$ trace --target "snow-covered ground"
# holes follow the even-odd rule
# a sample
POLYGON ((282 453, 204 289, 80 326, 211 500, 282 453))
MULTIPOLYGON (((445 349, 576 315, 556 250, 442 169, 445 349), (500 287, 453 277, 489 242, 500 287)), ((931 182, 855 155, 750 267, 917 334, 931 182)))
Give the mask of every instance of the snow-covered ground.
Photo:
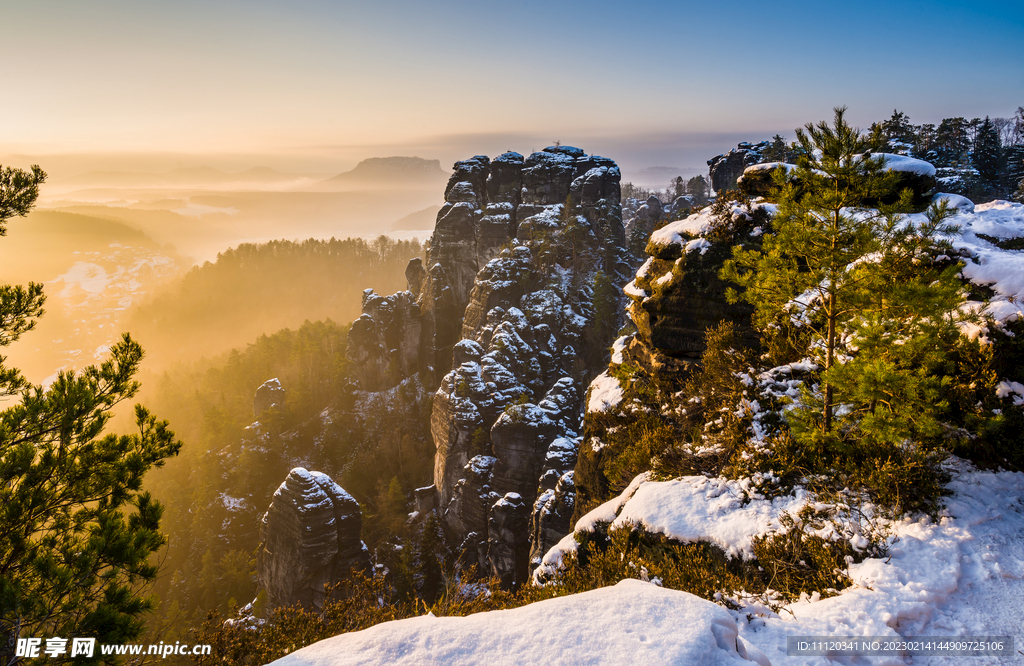
MULTIPOLYGON (((815 601, 806 599, 786 607, 780 615, 747 620, 737 612, 741 635, 764 651, 774 665, 810 666, 830 663, 826 657, 787 657, 786 636, 1013 636, 1016 651, 1024 647, 1024 473, 978 471, 964 463, 958 463, 945 514, 937 524, 925 518, 915 521, 908 520, 893 524, 893 542, 887 559, 868 559, 849 568, 853 585, 834 597, 815 601)), ((896 657, 874 657, 859 663, 882 665, 911 663, 938 666, 968 663, 976 666, 1022 662, 1021 654, 1013 657, 916 657, 911 661, 896 657)))
POLYGON ((750 666, 759 655, 762 666, 768 662, 742 639, 738 639, 738 626, 728 610, 684 592, 666 590, 638 580, 625 580, 616 585, 575 595, 551 599, 514 609, 482 613, 465 617, 436 617, 429 615, 380 624, 366 630, 344 634, 316 643, 274 662, 275 666, 410 665, 435 664, 485 664, 489 666, 521 664, 555 665, 572 664, 699 664, 703 666, 750 666))
MULTIPOLYGON (((1017 650, 1024 645, 1024 473, 980 471, 965 463, 953 461, 954 478, 944 514, 937 524, 925 518, 893 523, 888 558, 867 559, 849 568, 853 585, 831 598, 805 598, 774 613, 756 603, 734 612, 684 592, 663 589, 654 584, 630 579, 614 586, 521 607, 458 618, 421 617, 381 624, 369 629, 327 639, 274 662, 278 666, 340 666, 346 664, 751 664, 782 666, 823 666, 830 663, 945 666, 967 663, 977 666, 1020 663, 1022 657, 914 657, 879 656, 851 659, 787 655, 788 636, 886 636, 894 639, 913 636, 1012 636, 1017 650)), ((643 475, 620 496, 582 519, 576 529, 584 529, 595 520, 611 521, 629 513, 629 520, 663 521, 666 533, 675 533, 686 523, 686 539, 709 538, 739 552, 747 550, 751 535, 769 530, 779 507, 767 500, 755 500, 738 509, 729 530, 711 520, 685 518, 688 510, 711 516, 722 512, 723 498, 740 490, 693 476, 667 484, 648 481, 643 475), (746 520, 748 530, 735 526, 746 520), (700 535, 701 525, 712 534, 700 535)))

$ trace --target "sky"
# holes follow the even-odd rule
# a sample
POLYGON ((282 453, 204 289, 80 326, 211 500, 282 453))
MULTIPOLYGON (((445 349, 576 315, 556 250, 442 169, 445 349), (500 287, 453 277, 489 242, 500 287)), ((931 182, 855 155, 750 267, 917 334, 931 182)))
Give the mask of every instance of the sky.
POLYGON ((569 1, 547 0, 426 2, 383 0, 374 3, 318 0, 92 0, 0 1, 0 157, 87 156, 98 161, 120 155, 163 155, 153 164, 210 164, 242 169, 271 161, 284 170, 342 171, 364 157, 409 154, 450 162, 476 153, 527 152, 558 141, 613 158, 632 169, 658 165, 695 167, 741 140, 759 140, 832 115, 833 106, 848 105, 850 120, 865 127, 900 108, 915 122, 937 122, 948 116, 1010 116, 1024 101, 1024 3, 1015 1, 947 2, 807 2, 569 1))

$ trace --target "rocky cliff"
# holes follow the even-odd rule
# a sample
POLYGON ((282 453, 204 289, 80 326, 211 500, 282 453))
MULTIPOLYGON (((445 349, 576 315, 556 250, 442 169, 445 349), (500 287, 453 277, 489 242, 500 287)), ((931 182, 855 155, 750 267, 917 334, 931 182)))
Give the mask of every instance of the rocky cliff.
POLYGON ((437 449, 434 479, 443 520, 450 536, 463 545, 467 560, 512 586, 525 581, 531 560, 567 530, 554 511, 544 510, 552 501, 547 495, 538 506, 538 496, 569 474, 558 500, 563 505, 573 504, 571 472, 580 435, 581 389, 599 368, 603 354, 588 353, 588 346, 604 350, 612 342, 595 336, 594 280, 598 270, 618 281, 628 269, 619 197, 619 170, 611 160, 585 155, 581 150, 560 145, 523 158, 510 152, 490 162, 480 157, 456 165, 428 256, 430 278, 423 291, 424 314, 434 321, 433 368, 452 368, 441 379, 433 404, 431 431, 437 449), (452 217, 473 219, 474 235, 451 233, 452 217), (466 269, 475 259, 477 270, 472 275, 466 269))
POLYGON ((766 161, 762 154, 769 148, 769 142, 765 141, 755 144, 744 142, 739 143, 736 149, 732 149, 727 153, 718 155, 707 161, 712 189, 719 192, 736 188, 738 180, 742 177, 746 168, 766 161))
POLYGON ((253 401, 253 406, 254 418, 258 421, 266 412, 275 407, 282 408, 285 400, 285 391, 278 378, 274 378, 265 382, 256 390, 253 401))
POLYGON ((717 275, 736 243, 757 244, 772 205, 763 203, 744 205, 733 202, 723 202, 661 227, 651 235, 646 248, 647 259, 623 290, 630 300, 626 309, 637 331, 616 340, 609 373, 603 374, 589 391, 588 416, 585 421, 583 446, 579 452, 573 480, 577 488, 576 518, 607 497, 619 479, 608 479, 605 472, 609 460, 617 454, 605 446, 601 414, 622 397, 618 369, 624 366, 633 376, 630 381, 639 385, 670 384, 680 388, 693 367, 700 361, 705 348, 705 332, 726 320, 734 324, 737 344, 756 349, 760 343, 751 326, 752 307, 744 303, 728 303, 726 295, 727 284, 717 275))
MULTIPOLYGON (((364 314, 353 325, 348 354, 358 367, 363 388, 376 391, 416 372, 423 385, 435 391, 430 424, 436 449, 434 477, 437 506, 450 541, 461 546, 466 562, 498 576, 510 587, 525 581, 532 551, 540 554, 567 530, 573 499, 572 469, 579 440, 581 389, 604 364, 617 313, 595 311, 595 284, 621 284, 632 269, 624 244, 618 169, 613 161, 567 146, 553 146, 525 157, 512 151, 494 158, 479 155, 455 164, 425 259, 413 259, 406 272, 410 290, 384 298, 369 290, 364 297, 364 314)), ((618 292, 612 286, 611 300, 618 302, 618 292)))

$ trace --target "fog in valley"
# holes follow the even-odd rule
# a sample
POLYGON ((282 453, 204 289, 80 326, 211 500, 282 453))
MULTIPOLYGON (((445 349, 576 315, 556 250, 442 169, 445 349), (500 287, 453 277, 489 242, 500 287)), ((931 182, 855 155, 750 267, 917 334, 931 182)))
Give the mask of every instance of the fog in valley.
MULTIPOLYGON (((4 284, 45 283, 46 312, 36 329, 5 350, 11 366, 20 368, 33 383, 48 383, 60 369, 78 369, 104 359, 109 345, 129 330, 148 350, 144 370, 158 373, 172 363, 213 356, 251 342, 259 335, 323 318, 346 324, 359 315, 361 290, 371 285, 390 292, 405 287, 397 282, 408 259, 419 254, 418 246, 408 246, 409 256, 381 258, 382 265, 356 258, 357 246, 315 247, 285 244, 259 251, 251 246, 271 242, 358 238, 371 242, 382 234, 397 240, 428 239, 448 175, 437 160, 414 158, 371 158, 344 172, 287 172, 264 166, 236 169, 194 165, 161 170, 159 159, 95 160, 98 169, 87 169, 87 160, 56 160, 52 170, 44 157, 30 157, 51 174, 31 215, 12 220, 2 248, 1 276, 4 284), (232 268, 202 267, 234 247, 232 268), (336 270, 325 269, 324 262, 336 264, 336 270)), ((28 167, 9 158, 3 164, 28 167)))

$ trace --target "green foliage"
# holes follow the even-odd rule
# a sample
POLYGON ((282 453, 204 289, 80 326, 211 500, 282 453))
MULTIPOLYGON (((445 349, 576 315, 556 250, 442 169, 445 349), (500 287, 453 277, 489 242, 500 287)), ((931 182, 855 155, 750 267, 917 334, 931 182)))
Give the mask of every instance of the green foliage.
POLYGON ((644 201, 650 197, 653 192, 652 190, 635 185, 630 182, 621 183, 620 189, 621 195, 620 195, 623 200, 631 198, 641 201, 644 201))
POLYGON ((987 334, 990 344, 982 345, 977 341, 961 340, 953 357, 956 367, 955 382, 948 392, 951 410, 957 417, 957 421, 972 435, 953 442, 951 449, 954 454, 968 459, 982 467, 1001 467, 1012 470, 1024 470, 1024 406, 1014 404, 1012 396, 999 398, 997 394, 998 383, 1002 380, 1024 383, 1024 321, 1018 319, 1004 324, 1004 329, 990 325, 987 334))
MULTIPOLYGON (((22 334, 32 330, 43 311, 45 300, 42 284, 30 283, 27 287, 16 285, 0 285, 0 347, 6 347, 18 340, 22 334)), ((31 173, 10 167, 0 168, 0 236, 6 235, 6 223, 9 218, 26 215, 32 208, 38 196, 38 186, 46 180, 46 175, 39 167, 34 165, 31 173)), ((17 369, 4 367, 5 356, 0 355, 0 399, 27 387, 28 383, 17 369)))
POLYGON ((39 193, 39 185, 45 182, 47 175, 38 165, 32 165, 29 172, 17 168, 0 166, 0 236, 6 235, 6 221, 11 217, 25 216, 34 206, 39 193))
POLYGON ((595 532, 577 532, 578 550, 566 557, 562 568, 542 587, 526 585, 513 592, 502 590, 497 579, 478 579, 473 571, 457 571, 437 558, 419 560, 425 553, 447 552, 430 542, 431 534, 441 535, 427 518, 418 541, 408 549, 415 554, 399 564, 399 580, 379 573, 371 578, 360 574, 330 590, 321 615, 295 607, 275 610, 262 624, 243 614, 227 623, 220 613, 211 613, 190 641, 213 645, 212 656, 197 658, 196 663, 262 664, 326 637, 370 627, 383 622, 432 613, 436 616, 463 616, 479 612, 514 608, 549 598, 588 591, 646 575, 668 589, 684 590, 730 607, 738 607, 735 599, 758 597, 775 610, 804 593, 818 592, 826 597, 849 585, 848 566, 868 554, 879 556, 878 550, 855 552, 845 540, 832 541, 812 533, 828 519, 807 509, 796 517, 783 517, 784 529, 755 540, 756 560, 731 559, 720 547, 707 542, 679 543, 630 524, 610 530, 600 523, 595 532))
POLYGON ((607 413, 588 414, 588 430, 602 442, 601 473, 610 492, 621 491, 641 472, 652 471, 658 479, 697 474, 736 476, 749 471, 743 461, 749 458, 746 448, 752 413, 741 405, 754 399, 753 390, 741 378, 750 370, 751 356, 749 350, 736 350, 735 328, 729 321, 706 332, 705 348, 700 366, 681 382, 646 375, 626 366, 619 366, 614 374, 625 388, 623 401, 618 409, 607 413), (686 396, 681 405, 679 396, 686 396))
POLYGON ((196 658, 196 663, 202 665, 225 663, 256 666, 267 663, 314 642, 339 634, 365 629, 380 623, 432 613, 436 616, 463 616, 478 612, 514 607, 554 595, 554 591, 541 590, 527 586, 518 595, 502 590, 497 579, 477 579, 474 571, 457 572, 445 557, 446 551, 438 541, 441 536, 436 516, 432 514, 425 520, 417 539, 401 552, 413 554, 393 563, 399 571, 397 576, 377 573, 371 577, 359 573, 328 591, 321 613, 307 611, 298 606, 275 609, 264 622, 257 622, 251 615, 241 615, 227 623, 220 612, 211 612, 199 630, 190 637, 190 641, 212 645, 212 655, 196 658))
MULTIPOLYGON (((141 485, 147 472, 178 452, 180 444, 166 425, 138 404, 135 409, 136 434, 101 436, 115 406, 135 396, 140 386, 133 378, 143 357, 142 348, 127 335, 111 347, 109 360, 74 373, 61 371, 50 387, 27 387, 14 370, 3 370, 2 394, 18 394, 19 401, 0 412, 0 656, 10 657, 17 636, 94 636, 102 643, 122 643, 138 637, 143 629, 143 615, 154 606, 144 589, 155 580, 159 569, 150 559, 167 541, 159 531, 162 508, 141 485)), ((31 319, 40 315, 43 296, 38 284, 24 290, 5 288, 0 294, 0 343, 8 344, 31 328, 31 319)), ((35 166, 31 175, 9 169, 0 172, 0 226, 12 214, 24 215, 31 208, 45 175, 35 166)))
POLYGON ((882 553, 875 547, 858 554, 847 541, 827 539, 814 532, 832 521, 829 516, 806 507, 796 516, 782 515, 782 529, 756 538, 753 543, 754 559, 730 558, 720 547, 704 541, 680 543, 635 525, 625 525, 609 530, 607 525, 598 524, 595 532, 577 532, 575 537, 580 546, 563 561, 563 566, 545 586, 557 590, 558 595, 571 594, 614 584, 624 579, 640 577, 642 568, 650 579, 658 578, 663 587, 685 591, 736 608, 734 598, 756 596, 775 610, 807 593, 830 596, 851 584, 847 573, 850 562, 860 561, 868 554, 876 556, 882 553))
POLYGON ((258 544, 258 519, 289 470, 298 464, 328 474, 356 498, 363 508, 363 540, 374 550, 406 532, 405 489, 430 484, 433 444, 429 436, 429 402, 413 382, 376 395, 356 392, 350 380, 346 349, 347 328, 327 319, 259 337, 249 346, 212 359, 176 366, 149 382, 157 387, 151 401, 176 424, 185 443, 181 456, 156 473, 150 482, 151 491, 168 506, 165 521, 171 540, 166 559, 167 574, 154 588, 165 603, 158 611, 158 624, 169 628, 154 640, 186 640, 188 628, 198 626, 211 608, 226 613, 232 598, 241 606, 256 596, 255 566, 243 567, 243 557, 251 559, 258 544), (277 376, 285 390, 284 405, 261 416, 259 429, 251 429, 255 388, 277 376), (237 502, 236 508, 228 508, 226 501, 237 502), (329 406, 329 418, 319 416, 329 406))
POLYGON ((372 242, 357 238, 296 241, 277 240, 262 244, 242 244, 219 254, 216 260, 193 268, 186 276, 132 311, 128 323, 150 353, 149 367, 164 369, 183 359, 210 357, 247 344, 259 336, 288 327, 293 329, 310 320, 352 321, 359 316, 362 287, 373 283, 383 294, 406 289, 404 270, 409 260, 421 254, 421 247, 415 241, 398 241, 382 236, 372 242))
POLYGON ((588 326, 584 332, 583 352, 587 357, 587 367, 598 367, 602 361, 606 361, 608 356, 607 347, 609 342, 615 338, 621 322, 623 313, 621 290, 608 275, 598 270, 593 277, 593 299, 594 315, 592 325, 588 326))
POLYGON ((1000 138, 990 118, 986 117, 984 121, 979 128, 972 153, 972 165, 978 172, 982 180, 990 184, 995 184, 1002 169, 1000 138))
POLYGON ((829 540, 811 532, 825 526, 826 516, 816 513, 811 506, 805 506, 795 517, 787 513, 780 518, 782 529, 765 535, 754 537, 752 546, 766 588, 778 591, 786 600, 794 600, 802 594, 825 593, 821 596, 830 596, 851 584, 847 573, 849 562, 862 560, 863 556, 855 551, 847 540, 829 540))
POLYGON ((951 213, 944 207, 932 207, 925 225, 911 226, 897 210, 910 204, 907 191, 896 207, 867 208, 893 184, 881 161, 863 157, 864 141, 844 120, 844 109, 837 109, 833 128, 822 122, 797 133, 805 152, 796 171, 799 189, 781 175, 777 178, 779 211, 760 249, 737 248, 721 274, 744 288, 742 295, 731 292, 731 300, 743 299, 755 306, 757 327, 765 333, 797 327, 810 331, 809 352, 820 370, 789 417, 796 444, 811 454, 802 461, 817 470, 842 469, 848 481, 870 489, 898 512, 917 509, 934 510, 939 488, 938 455, 931 453, 949 432, 942 420, 949 407, 944 393, 955 371, 948 354, 959 338, 956 313, 963 296, 958 278, 960 264, 935 260, 949 249, 941 238, 950 231, 943 222, 951 213), (909 504, 905 492, 913 486, 919 490, 909 504))
POLYGON ((749 241, 749 233, 755 227, 770 228, 771 219, 765 208, 753 208, 751 199, 739 190, 723 190, 711 205, 712 219, 704 235, 713 244, 737 245, 745 240, 749 241), (733 213, 737 203, 741 206, 742 212, 733 213))
POLYGON ((781 135, 776 134, 772 139, 767 150, 763 152, 762 157, 767 162, 786 162, 791 163, 795 160, 795 156, 781 135))
POLYGON ((711 189, 710 185, 703 175, 697 175, 689 179, 686 184, 686 193, 694 197, 694 203, 698 206, 705 204, 707 202, 711 189))

